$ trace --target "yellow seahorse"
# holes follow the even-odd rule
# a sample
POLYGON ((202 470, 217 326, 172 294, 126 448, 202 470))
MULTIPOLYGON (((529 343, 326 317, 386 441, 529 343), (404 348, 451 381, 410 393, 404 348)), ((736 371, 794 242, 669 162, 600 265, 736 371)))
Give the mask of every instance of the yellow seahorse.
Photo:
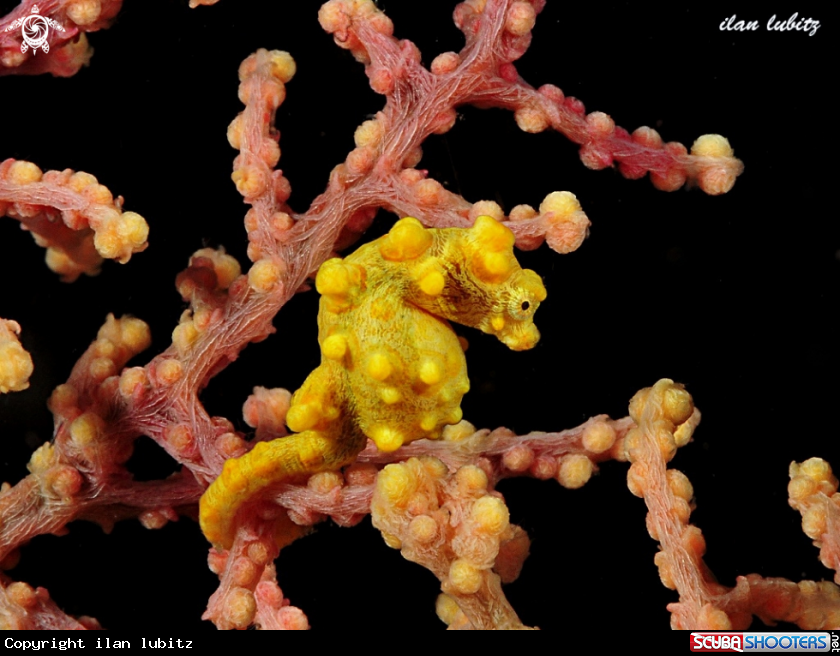
POLYGON ((400 219, 385 236, 362 247, 346 258, 331 258, 320 267, 315 284, 321 297, 318 321, 322 361, 293 396, 285 423, 296 434, 257 444, 248 454, 227 461, 220 476, 209 487, 200 500, 200 524, 206 538, 218 548, 231 548, 236 530, 235 515, 250 501, 261 498, 272 485, 302 475, 339 468, 352 462, 370 437, 381 451, 392 451, 415 439, 438 439, 444 426, 461 421, 460 401, 469 388, 464 351, 448 320, 479 329, 496 336, 512 350, 531 349, 540 338, 531 318, 546 294, 541 278, 532 270, 522 269, 513 254, 514 237, 509 228, 484 215, 470 228, 427 229, 414 217, 400 219))

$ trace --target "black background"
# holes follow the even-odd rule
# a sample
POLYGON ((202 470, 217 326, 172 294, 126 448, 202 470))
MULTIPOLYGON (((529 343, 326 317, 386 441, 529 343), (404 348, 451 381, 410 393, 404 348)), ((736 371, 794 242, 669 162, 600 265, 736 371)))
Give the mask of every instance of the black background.
MULTIPOLYGON (((533 86, 552 82, 630 130, 646 124, 687 145, 704 132, 725 134, 747 167, 731 193, 714 199, 694 190, 660 193, 647 181, 626 181, 617 172, 585 170, 573 146, 558 134, 527 135, 517 129, 510 113, 463 108, 452 132, 428 140, 421 168, 468 200, 495 199, 508 211, 519 202, 536 206, 552 190, 574 191, 594 225, 580 251, 561 257, 544 247, 519 259, 544 277, 549 296, 535 317, 544 339, 531 352, 513 353, 492 338, 466 330, 472 391, 463 400, 464 416, 479 427, 507 426, 519 432, 569 428, 600 412, 622 417, 632 393, 666 376, 685 384, 705 416, 694 440, 673 461, 693 481, 699 509, 691 516, 707 537, 708 562, 723 584, 752 572, 798 580, 829 578, 785 497, 789 462, 819 455, 840 464, 835 417, 838 399, 836 321, 840 238, 828 152, 836 119, 828 104, 828 46, 836 31, 825 15, 802 3, 772 3, 756 11, 739 2, 692 3, 691 8, 639 9, 628 3, 550 3, 537 22, 533 46, 517 67, 533 86), (823 23, 817 34, 767 32, 765 25, 773 13, 784 19, 795 12, 823 23), (758 32, 722 32, 719 23, 731 15, 760 21, 758 32)), ((43 254, 13 220, 0 220, 0 316, 19 321, 36 366, 30 390, 0 398, 1 480, 18 481, 32 449, 51 436, 52 422, 44 404, 52 388, 64 380, 108 313, 130 313, 150 322, 155 343, 139 364, 166 347, 183 308, 173 278, 197 248, 221 245, 246 262, 242 201, 229 179, 234 152, 226 142, 225 128, 238 111, 236 67, 256 47, 290 50, 299 67, 278 117, 283 170, 293 184, 292 207, 301 212, 325 186, 329 170, 351 150, 353 129, 383 104, 369 88, 362 69, 317 24, 317 2, 232 2, 189 11, 184 1, 127 2, 114 27, 90 38, 96 51, 91 66, 70 79, 6 77, 0 80, 0 156, 34 161, 45 170, 69 168, 91 172, 151 224, 150 247, 125 266, 107 263, 101 276, 63 285, 41 262, 43 254)), ((610 463, 582 490, 568 491, 551 481, 517 480, 501 484, 514 520, 528 530, 534 544, 521 578, 506 591, 524 623, 550 629, 612 627, 653 636, 669 630, 668 604, 677 596, 660 585, 653 559, 657 547, 644 530, 645 505, 625 489, 626 465, 610 463)), ((92 614, 111 630, 143 629, 176 636, 211 626, 198 620, 216 580, 206 567, 206 544, 193 522, 185 519, 154 532, 127 521, 105 537, 97 526, 73 524, 68 537, 40 537, 27 547, 13 577, 47 587, 60 606, 72 614, 92 614)), ((284 593, 307 613, 314 629, 370 634, 397 625, 411 630, 443 628, 433 613, 438 584, 430 573, 401 559, 366 522, 350 530, 327 524, 283 552, 277 563, 284 593)), ((319 360, 315 327, 317 297, 310 293, 296 297, 276 318, 277 335, 248 349, 201 396, 210 411, 241 423, 241 404, 254 385, 297 387, 319 360)), ((438 52, 459 49, 463 39, 450 20, 453 3, 379 2, 396 24, 396 36, 416 41, 427 65, 438 52)), ((140 478, 165 477, 174 467, 155 444, 143 437, 130 464, 140 478)), ((386 231, 394 217, 381 212, 370 234, 386 231)))

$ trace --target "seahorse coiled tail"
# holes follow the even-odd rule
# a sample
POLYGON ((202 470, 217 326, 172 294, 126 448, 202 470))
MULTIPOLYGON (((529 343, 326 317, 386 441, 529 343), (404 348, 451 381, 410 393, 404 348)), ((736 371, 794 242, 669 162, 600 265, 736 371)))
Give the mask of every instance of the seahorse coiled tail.
POLYGON ((400 219, 385 236, 362 247, 348 257, 330 259, 320 267, 315 284, 321 296, 318 320, 322 361, 293 396, 285 423, 296 434, 255 445, 249 453, 226 462, 220 476, 212 483, 200 500, 200 525, 206 537, 218 548, 230 548, 235 537, 235 515, 250 501, 260 498, 272 485, 302 475, 339 468, 352 462, 370 437, 381 451, 392 451, 413 440, 439 438, 443 427, 462 420, 460 401, 469 388, 464 351, 448 321, 470 326, 496 336, 512 350, 531 349, 540 337, 531 319, 546 294, 541 278, 534 271, 522 269, 513 254, 514 237, 509 228, 484 215, 471 228, 428 229, 412 217, 400 219))

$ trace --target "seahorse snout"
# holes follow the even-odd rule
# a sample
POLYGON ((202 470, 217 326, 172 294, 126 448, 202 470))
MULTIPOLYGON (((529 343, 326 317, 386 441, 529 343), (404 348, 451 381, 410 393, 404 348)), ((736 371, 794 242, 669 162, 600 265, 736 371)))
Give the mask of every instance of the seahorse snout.
POLYGON ((528 350, 534 347, 538 342, 540 338, 540 333, 536 326, 532 323, 511 326, 510 330, 504 332, 497 337, 510 349, 516 351, 528 350))

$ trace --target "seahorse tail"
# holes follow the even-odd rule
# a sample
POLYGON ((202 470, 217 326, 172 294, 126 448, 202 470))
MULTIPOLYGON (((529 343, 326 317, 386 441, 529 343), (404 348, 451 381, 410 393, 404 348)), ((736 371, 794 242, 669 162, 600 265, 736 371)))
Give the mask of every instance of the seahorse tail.
POLYGON ((228 549, 232 546, 236 532, 236 515, 250 501, 259 500, 267 489, 294 477, 338 468, 352 460, 356 452, 348 455, 346 446, 341 447, 333 440, 316 431, 310 430, 270 441, 257 443, 252 450, 240 457, 226 461, 221 474, 206 490, 199 503, 199 522, 203 533, 214 546, 221 549, 228 549))

